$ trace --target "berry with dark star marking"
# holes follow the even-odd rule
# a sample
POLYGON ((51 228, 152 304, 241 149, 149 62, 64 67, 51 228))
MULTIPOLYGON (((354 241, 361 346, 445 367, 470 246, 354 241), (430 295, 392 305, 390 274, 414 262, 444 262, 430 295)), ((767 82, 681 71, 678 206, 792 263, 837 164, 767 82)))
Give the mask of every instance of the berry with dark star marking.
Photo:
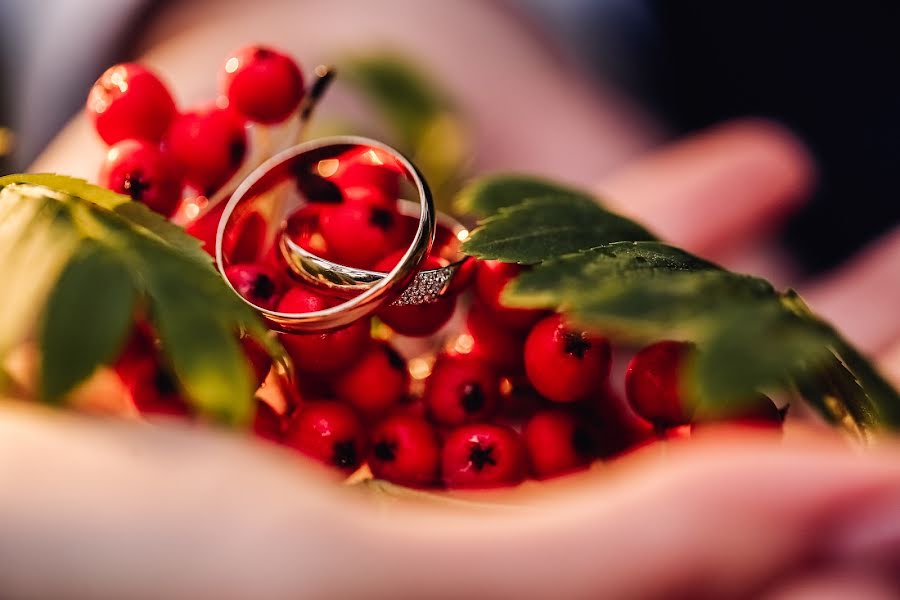
POLYGON ((485 364, 462 355, 445 355, 438 358, 426 382, 423 400, 432 419, 439 423, 447 425, 457 425, 468 422, 482 421, 493 416, 499 406, 499 379, 492 369, 485 364))
POLYGON ((525 448, 519 435, 511 428, 501 425, 482 423, 474 423, 460 426, 449 433, 445 439, 442 455, 442 474, 444 482, 449 488, 486 488, 516 485, 524 479, 527 473, 527 462, 525 448))
POLYGON ((304 404, 291 419, 285 434, 285 444, 323 463, 351 473, 366 460, 368 445, 366 433, 359 419, 351 408, 342 403, 320 401, 304 404))
POLYGON ((424 418, 407 414, 397 414, 384 419, 373 430, 371 434, 372 449, 369 459, 369 465, 375 477, 405 485, 424 486, 432 485, 437 481, 440 461, 440 445, 434 427, 424 418))
POLYGON ((537 323, 532 329, 525 342, 524 359, 527 376, 536 390, 549 400, 566 403, 584 400, 597 394, 604 386, 609 376, 611 363, 611 348, 607 338, 567 327, 560 315, 552 315, 537 323))
POLYGON ((127 138, 117 143, 109 149, 100 171, 98 181, 101 185, 121 194, 129 196, 133 200, 144 204, 164 216, 169 217, 175 212, 180 203, 183 183, 178 166, 171 156, 156 143, 127 138))

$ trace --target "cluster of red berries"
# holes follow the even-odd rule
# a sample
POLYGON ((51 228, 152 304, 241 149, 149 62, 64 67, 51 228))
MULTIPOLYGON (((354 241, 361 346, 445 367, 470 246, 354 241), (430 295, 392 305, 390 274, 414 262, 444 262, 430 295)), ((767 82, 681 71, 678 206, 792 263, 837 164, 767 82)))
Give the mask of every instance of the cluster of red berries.
POLYGON ((173 215, 181 204, 183 197, 194 195, 208 196, 218 190, 237 170, 247 154, 247 124, 270 126, 289 119, 296 113, 305 92, 302 74, 296 62, 285 54, 265 47, 251 46, 238 50, 225 61, 219 80, 220 97, 210 104, 180 112, 168 88, 154 72, 144 66, 134 63, 117 64, 104 72, 91 89, 87 100, 86 111, 98 134, 110 148, 99 175, 100 184, 144 203, 154 210, 168 217, 173 215))
MULTIPOLYGON (((694 348, 688 343, 662 340, 634 354, 625 373, 625 399, 610 389, 611 345, 606 338, 569 327, 560 315, 505 307, 499 301, 502 290, 523 267, 492 261, 479 261, 476 267, 465 332, 452 338, 430 365, 404 360, 388 341, 370 338, 370 324, 365 320, 330 333, 280 336, 299 373, 298 402, 282 414, 262 405, 256 421, 256 433, 348 473, 367 463, 374 476, 405 485, 424 487, 477 488, 515 485, 530 476, 542 479, 587 468, 595 459, 610 457, 656 439, 683 435, 692 421, 691 404, 682 392, 681 373, 694 348)), ((770 399, 762 396, 728 420, 763 426, 780 426, 782 416, 770 399)), ((326 297, 295 285, 276 302, 280 310, 295 312, 318 310, 332 304, 326 297)))
MULTIPOLYGON (((258 398, 253 430, 261 437, 292 448, 348 473, 367 463, 374 476, 412 486, 483 487, 514 485, 529 477, 546 478, 574 471, 689 425, 693 419, 679 379, 694 349, 686 342, 662 341, 635 353, 625 373, 625 398, 610 383, 612 348, 607 338, 570 327, 561 315, 504 306, 500 300, 503 289, 525 267, 493 261, 467 262, 457 275, 450 293, 427 305, 384 307, 376 317, 400 336, 421 337, 439 334, 461 305, 468 306, 464 332, 453 335, 432 360, 407 360, 382 336, 373 337, 370 318, 330 332, 279 336, 295 370, 297 384, 277 407, 258 398)), ((294 60, 274 50, 250 46, 226 60, 221 81, 221 99, 212 107, 179 114, 169 92, 154 74, 137 64, 117 65, 106 72, 92 89, 87 108, 100 136, 111 146, 100 182, 171 217, 189 187, 209 196, 234 174, 246 151, 246 123, 268 126, 295 116, 304 94, 303 78, 294 60)), ((412 238, 417 222, 399 209, 406 172, 391 156, 372 147, 353 147, 339 156, 320 160, 308 172, 291 173, 309 203, 288 219, 286 232, 299 244, 319 255, 348 266, 387 271, 395 266, 412 238)), ((289 313, 318 311, 342 302, 295 281, 274 244, 264 248, 262 218, 250 212, 234 238, 226 239, 232 261, 225 274, 237 292, 258 306, 289 313)), ((139 412, 188 416, 191 411, 161 359, 153 331, 141 324, 116 366, 139 412)), ((781 415, 769 398, 761 396, 737 419, 752 423, 781 424, 781 415)), ((421 268, 432 269, 446 266, 458 240, 445 232, 421 268)), ((261 387, 270 372, 271 360, 253 341, 241 341, 261 387)), ((211 247, 219 215, 214 211, 187 229, 211 247)))

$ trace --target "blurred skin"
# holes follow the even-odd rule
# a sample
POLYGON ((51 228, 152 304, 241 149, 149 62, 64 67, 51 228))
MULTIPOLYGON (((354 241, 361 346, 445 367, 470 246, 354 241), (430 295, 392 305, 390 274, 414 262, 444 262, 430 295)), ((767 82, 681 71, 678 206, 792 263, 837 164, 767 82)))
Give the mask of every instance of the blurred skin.
MULTIPOLYGON (((364 501, 294 455, 219 432, 100 421, 10 404, 0 407, 0 597, 134 598, 539 597, 753 597, 788 598, 895 597, 900 585, 900 446, 888 438, 861 452, 833 432, 791 423, 781 444, 761 433, 713 432, 684 443, 661 444, 570 479, 487 497, 519 508, 477 510, 364 501)), ((422 62, 446 86, 472 121, 479 171, 498 168, 540 172, 595 188, 611 206, 646 223, 661 237, 730 266, 797 283, 790 267, 767 242, 780 221, 801 203, 814 183, 815 169, 806 151, 790 134, 771 124, 749 121, 730 123, 648 152, 656 136, 649 121, 624 107, 608 91, 589 89, 505 12, 486 2, 425 3, 392 1, 229 4, 184 3, 173 8, 148 32, 147 59, 165 73, 183 100, 211 98, 218 61, 231 47, 260 38, 297 54, 307 66, 349 48, 366 48, 383 39, 422 62)), ((900 233, 894 232, 825 278, 799 286, 808 300, 865 351, 880 357, 884 372, 900 382, 900 233)), ((66 130, 34 168, 94 176, 102 151, 80 118, 66 130)), ((111 394, 102 384, 91 393, 111 394)))

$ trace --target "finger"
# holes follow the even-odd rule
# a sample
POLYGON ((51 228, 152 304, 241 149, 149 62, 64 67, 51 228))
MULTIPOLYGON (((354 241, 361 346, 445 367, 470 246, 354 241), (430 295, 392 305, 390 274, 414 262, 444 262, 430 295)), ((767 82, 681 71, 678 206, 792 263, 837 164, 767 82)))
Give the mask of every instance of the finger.
POLYGON ((764 600, 845 600, 849 598, 864 598, 868 600, 896 600, 898 592, 896 585, 883 575, 870 573, 863 569, 856 568, 847 570, 837 570, 829 569, 795 578, 778 584, 764 595, 764 600))
POLYGON ((154 597, 352 597, 364 592, 372 597, 431 597, 471 595, 478 597, 638 597, 695 592, 730 597, 798 567, 832 543, 831 531, 852 531, 857 508, 866 515, 865 526, 872 526, 869 505, 894 506, 900 482, 900 451, 889 445, 862 456, 829 441, 782 447, 773 442, 733 436, 672 447, 666 456, 643 453, 568 486, 548 486, 554 495, 529 501, 528 508, 462 511, 446 506, 425 508, 396 503, 376 510, 301 461, 234 437, 197 429, 139 427, 121 422, 103 422, 0 407, 0 478, 9 483, 0 495, 0 597, 154 597))
MULTIPOLYGON (((643 455, 610 470, 602 480, 574 482, 569 496, 557 497, 531 512, 509 516, 491 515, 477 522, 432 518, 398 530, 396 521, 379 526, 372 535, 394 535, 396 551, 387 558, 408 565, 407 589, 453 589, 477 596, 548 597, 734 597, 759 588, 776 577, 803 568, 832 544, 831 531, 852 529, 856 512, 886 496, 895 500, 900 489, 899 450, 863 457, 849 453, 843 445, 823 440, 794 447, 735 437, 701 439, 653 459, 643 455)), ((893 518, 900 518, 896 502, 893 518)))
POLYGON ((0 598, 137 598, 314 598, 330 579, 347 575, 337 573, 340 553, 330 554, 332 544, 352 550, 339 524, 352 500, 336 480, 302 460, 237 437, 198 427, 158 427, 113 420, 89 419, 0 401, 0 480, 5 481, 0 497, 0 598))
MULTIPOLYGON (((216 97, 214 74, 236 44, 255 41, 248 31, 265 31, 265 41, 297 57, 307 69, 320 62, 331 63, 345 56, 364 56, 390 39, 391 54, 414 57, 414 68, 434 80, 459 111, 472 145, 470 155, 480 171, 507 170, 534 172, 584 185, 650 144, 657 134, 650 119, 608 86, 588 82, 576 68, 548 50, 550 46, 511 11, 492 2, 423 3, 406 0, 307 0, 303 2, 266 2, 264 9, 250 10, 244 1, 170 2, 142 32, 146 38, 139 44, 148 51, 140 59, 159 71, 187 107, 216 97), (515 76, 510 76, 509 64, 516 64, 515 76)), ((103 155, 84 118, 75 119, 33 168, 94 178, 103 155)), ((339 84, 321 106, 321 116, 361 122, 365 131, 383 131, 385 123, 371 122, 374 113, 367 109, 366 96, 339 84)))
POLYGON ((612 207, 645 223, 664 239, 698 253, 714 257, 730 247, 735 242, 770 231, 806 198, 813 181, 813 166, 809 154, 789 132, 773 123, 757 120, 742 120, 717 126, 639 158, 600 183, 598 189, 612 207))
POLYGON ((813 309, 837 325, 846 336, 866 352, 878 352, 900 337, 900 268, 900 229, 896 229, 881 239, 822 280, 807 287, 801 287, 801 291, 813 309))

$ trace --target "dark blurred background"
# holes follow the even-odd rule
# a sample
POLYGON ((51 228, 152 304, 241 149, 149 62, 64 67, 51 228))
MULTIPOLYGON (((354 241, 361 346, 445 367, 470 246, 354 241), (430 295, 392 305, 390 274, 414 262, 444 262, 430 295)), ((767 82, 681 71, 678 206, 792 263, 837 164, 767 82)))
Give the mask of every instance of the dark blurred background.
MULTIPOLYGON (((900 205, 895 192, 895 173, 900 167, 900 35, 900 3, 887 1, 821 2, 758 0, 751 2, 725 2, 713 0, 509 0, 510 8, 522 10, 588 73, 614 84, 661 118, 672 138, 731 117, 752 115, 768 117, 786 124, 810 147, 821 172, 813 201, 791 221, 781 240, 811 272, 827 269, 900 221, 900 205)), ((2 157, 1 170, 23 170, 67 119, 81 107, 88 86, 107 64, 129 57, 131 35, 165 3, 151 0, 46 1, 4 0, 0 5, 0 74, 0 125, 12 125, 18 136, 14 154, 2 157), (39 21, 48 34, 40 39, 31 34, 39 21), (65 69, 52 67, 65 56, 65 69)))

